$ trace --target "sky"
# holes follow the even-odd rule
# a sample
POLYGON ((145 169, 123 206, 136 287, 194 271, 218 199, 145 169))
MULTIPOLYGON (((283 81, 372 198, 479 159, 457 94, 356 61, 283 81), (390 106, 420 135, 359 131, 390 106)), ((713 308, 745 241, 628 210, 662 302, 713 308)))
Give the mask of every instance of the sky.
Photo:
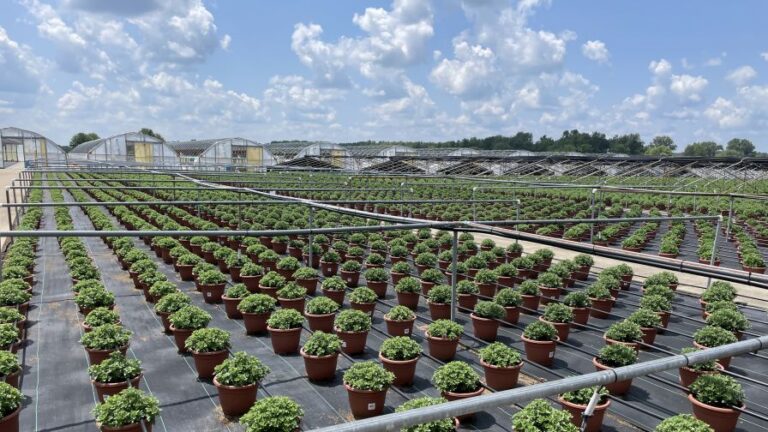
POLYGON ((723 143, 734 137, 751 139, 760 151, 768 151, 768 28, 764 24, 768 3, 762 0, 721 1, 715 0, 405 0, 383 1, 337 0, 243 1, 228 0, 1 0, 0 5, 0 127, 13 126, 36 131, 65 146, 74 132, 85 131, 107 136, 150 127, 172 141, 237 136, 260 141, 295 139, 347 142, 361 140, 447 140, 524 132, 559 137, 563 130, 599 131, 609 135, 638 132, 647 141, 660 134, 672 136, 680 149, 690 142, 712 140, 723 143))

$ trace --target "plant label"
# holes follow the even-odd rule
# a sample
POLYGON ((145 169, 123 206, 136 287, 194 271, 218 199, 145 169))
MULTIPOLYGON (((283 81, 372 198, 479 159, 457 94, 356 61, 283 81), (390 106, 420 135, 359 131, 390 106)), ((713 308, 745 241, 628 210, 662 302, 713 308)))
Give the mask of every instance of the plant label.
POLYGON ((406 328, 405 330, 404 328, 404 334, 406 334, 406 335, 410 333, 410 329, 406 328))
POLYGON ((346 341, 342 341, 342 347, 346 348, 347 347, 347 343, 346 341))
POLYGON ((372 411, 376 409, 376 403, 369 403, 367 407, 369 411, 372 411))
POLYGON ((551 352, 550 352, 548 356, 549 358, 553 358, 555 354, 555 352, 553 351, 551 352))

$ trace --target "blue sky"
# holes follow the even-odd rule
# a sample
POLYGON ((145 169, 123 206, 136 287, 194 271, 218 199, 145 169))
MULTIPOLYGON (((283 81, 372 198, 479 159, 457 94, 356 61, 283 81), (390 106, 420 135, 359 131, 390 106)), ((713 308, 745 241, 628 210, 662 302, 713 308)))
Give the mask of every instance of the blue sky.
POLYGON ((75 131, 93 131, 105 136, 149 126, 171 139, 241 136, 261 141, 281 139, 364 140, 439 140, 529 131, 536 135, 559 136, 564 129, 598 130, 610 135, 637 131, 647 140, 658 134, 670 134, 681 147, 697 139, 724 142, 733 137, 751 138, 760 150, 768 151, 768 31, 761 21, 768 15, 768 3, 758 0, 731 2, 712 1, 520 0, 397 0, 393 1, 325 0, 266 1, 134 0, 127 2, 92 0, 8 0, 0 5, 0 126, 15 126, 37 131, 64 145, 75 131))

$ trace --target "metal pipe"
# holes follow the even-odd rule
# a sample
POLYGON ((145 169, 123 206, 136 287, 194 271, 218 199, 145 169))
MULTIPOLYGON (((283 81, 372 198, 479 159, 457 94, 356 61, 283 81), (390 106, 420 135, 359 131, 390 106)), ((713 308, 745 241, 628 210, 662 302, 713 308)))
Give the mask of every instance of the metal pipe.
MULTIPOLYGON (((713 266, 716 260, 717 256, 717 248, 719 236, 721 225, 723 218, 721 214, 717 221, 711 254, 709 265, 713 266)), ((711 284, 711 276, 707 283, 707 288, 709 288, 711 284)))
POLYGON ((682 354, 608 370, 580 375, 480 396, 371 418, 323 428, 315 429, 314 432, 353 432, 395 431, 407 426, 411 426, 442 419, 449 418, 540 398, 553 396, 587 387, 603 385, 687 366, 702 362, 764 349, 768 343, 768 335, 759 338, 751 339, 687 354, 682 354))
POLYGON ((457 303, 457 278, 458 244, 458 232, 455 228, 453 231, 452 244, 452 262, 451 285, 451 308, 450 313, 451 321, 455 321, 456 317, 457 303))

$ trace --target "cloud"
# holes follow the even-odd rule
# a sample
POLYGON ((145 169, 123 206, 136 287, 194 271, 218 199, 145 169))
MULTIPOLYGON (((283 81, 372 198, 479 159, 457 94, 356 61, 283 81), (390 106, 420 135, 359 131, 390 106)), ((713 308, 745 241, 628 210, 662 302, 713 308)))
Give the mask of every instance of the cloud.
POLYGON ((745 65, 731 71, 725 78, 732 83, 737 86, 742 86, 747 84, 758 75, 755 69, 748 65, 745 65))
POLYGON ((609 52, 604 43, 598 40, 588 41, 582 45, 582 54, 587 58, 591 60, 596 61, 600 63, 606 63, 609 58, 609 52))
POLYGON ((768 61, 768 51, 766 52, 764 52, 759 55, 765 60, 768 61))
POLYGON ((38 71, 41 67, 42 61, 36 58, 28 47, 23 46, 11 39, 4 28, 0 25, 0 99, 3 99, 3 93, 27 94, 36 93, 40 89, 41 83, 41 78, 38 71))
POLYGON ((274 113, 284 120, 317 123, 332 123, 336 118, 336 110, 327 103, 338 99, 343 95, 339 90, 315 87, 311 81, 303 77, 295 75, 288 76, 275 76, 270 79, 269 87, 264 93, 264 101, 273 109, 274 113))
POLYGON ((492 88, 498 73, 495 56, 492 49, 478 45, 471 46, 466 40, 456 39, 454 43, 454 59, 443 59, 431 72, 431 79, 439 86, 448 92, 455 95, 466 95, 470 97, 478 97, 488 93, 492 88))
POLYGON ((663 58, 657 61, 651 61, 649 65, 649 69, 654 75, 659 76, 663 76, 668 74, 672 71, 672 66, 670 62, 663 58))
POLYGON ((708 107, 704 112, 705 116, 716 123, 721 128, 732 128, 744 126, 749 121, 749 114, 747 110, 738 106, 731 101, 722 97, 718 97, 713 104, 708 107))
POLYGON ((701 76, 695 76, 685 74, 681 75, 672 75, 669 89, 682 100, 687 101, 697 102, 701 100, 701 92, 708 86, 708 80, 701 76))
POLYGON ((231 42, 231 36, 228 34, 226 34, 221 38, 220 42, 221 48, 227 51, 231 42))

